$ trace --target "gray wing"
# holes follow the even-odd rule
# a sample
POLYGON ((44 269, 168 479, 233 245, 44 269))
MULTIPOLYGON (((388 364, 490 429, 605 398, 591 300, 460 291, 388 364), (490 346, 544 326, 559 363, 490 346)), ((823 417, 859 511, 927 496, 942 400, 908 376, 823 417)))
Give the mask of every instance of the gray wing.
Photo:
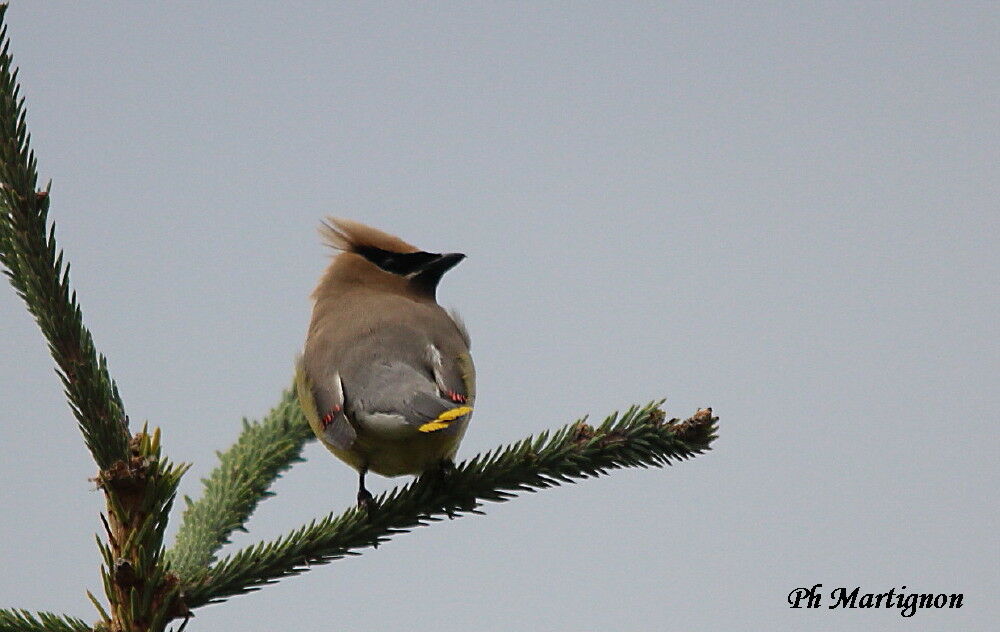
POLYGON ((354 371, 345 371, 343 381, 346 409, 349 415, 355 418, 373 415, 385 415, 396 416, 408 425, 422 432, 448 431, 458 426, 456 422, 466 419, 472 410, 464 401, 459 402, 442 395, 435 381, 432 365, 417 367, 401 361, 383 361, 359 367, 354 371))
POLYGON ((425 433, 460 426, 451 422, 468 419, 474 394, 474 376, 466 342, 459 329, 443 310, 438 309, 416 327, 399 325, 376 327, 335 341, 318 336, 306 348, 304 359, 318 387, 315 392, 320 419, 332 414, 323 430, 324 436, 334 447, 350 446, 356 438, 362 420, 371 415, 390 415, 389 422, 395 417, 425 433))
POLYGON ((456 404, 467 404, 471 406, 475 397, 475 373, 471 357, 467 350, 451 348, 444 352, 431 343, 427 348, 427 358, 434 381, 440 396, 445 398, 456 404))
POLYGON ((332 377, 321 383, 314 383, 313 391, 323 439, 342 451, 350 449, 357 437, 356 431, 347 418, 342 380, 339 373, 335 373, 332 377))

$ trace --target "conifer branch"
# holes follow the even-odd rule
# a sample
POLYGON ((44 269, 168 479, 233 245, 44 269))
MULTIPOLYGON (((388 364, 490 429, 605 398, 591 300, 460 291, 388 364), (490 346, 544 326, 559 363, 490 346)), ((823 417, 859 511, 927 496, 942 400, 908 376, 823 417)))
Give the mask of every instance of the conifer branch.
POLYGON ((26 610, 14 609, 0 609, 0 632, 91 632, 91 626, 79 619, 73 617, 46 612, 33 613, 26 610))
POLYGON ((262 421, 251 423, 244 419, 242 433, 236 443, 224 453, 218 453, 220 463, 207 478, 203 479, 204 494, 197 502, 185 497, 187 507, 173 547, 167 554, 172 570, 182 577, 191 575, 215 562, 217 549, 229 542, 229 535, 235 530, 245 531, 244 526, 260 501, 274 494, 267 490, 275 479, 295 463, 302 460, 300 456, 304 443, 315 437, 302 413, 293 390, 285 390, 280 402, 262 421))
POLYGON ((125 421, 124 408, 114 383, 108 373, 105 358, 97 353, 90 333, 83 324, 81 310, 69 282, 69 263, 64 265, 62 252, 57 249, 54 224, 48 228, 49 189, 39 190, 36 158, 31 150, 23 98, 19 94, 17 70, 13 68, 4 16, 7 6, 0 5, 0 133, 0 260, 12 285, 25 302, 47 339, 69 402, 93 457, 101 469, 108 468, 114 461, 127 458, 129 433, 125 421))
POLYGON ((482 501, 505 502, 520 492, 533 491, 604 474, 616 468, 660 466, 695 456, 709 449, 717 428, 711 409, 703 409, 687 421, 666 420, 658 401, 643 407, 632 407, 620 416, 614 413, 595 429, 580 421, 564 427, 551 435, 547 432, 473 458, 447 473, 430 473, 377 499, 377 508, 370 517, 357 508, 316 520, 277 540, 253 545, 219 561, 215 566, 182 579, 184 605, 191 609, 247 592, 348 555, 357 555, 356 550, 384 542, 396 535, 441 519, 467 513, 478 513, 482 501))

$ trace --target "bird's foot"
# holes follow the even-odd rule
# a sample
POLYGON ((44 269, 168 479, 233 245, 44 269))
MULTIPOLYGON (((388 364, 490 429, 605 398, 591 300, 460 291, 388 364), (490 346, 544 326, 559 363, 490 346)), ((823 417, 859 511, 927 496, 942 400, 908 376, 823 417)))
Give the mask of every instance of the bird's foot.
POLYGON ((372 494, 366 488, 361 488, 357 495, 357 503, 359 507, 365 510, 369 518, 371 518, 377 506, 377 504, 372 494))
MULTIPOLYGON (((366 489, 362 487, 359 491, 357 497, 357 506, 364 511, 368 522, 372 522, 378 506, 372 494, 366 489)), ((372 547, 377 549, 379 545, 377 536, 371 543, 372 547)))
POLYGON ((439 465, 439 470, 442 478, 446 479, 450 476, 455 473, 456 469, 454 461, 450 459, 443 459, 439 465))
MULTIPOLYGON (((443 459, 440 463, 437 473, 438 483, 443 485, 447 484, 449 479, 453 476, 456 471, 455 463, 450 459, 443 459)), ((453 519, 457 516, 450 507, 445 507, 444 510, 449 519, 453 519)))

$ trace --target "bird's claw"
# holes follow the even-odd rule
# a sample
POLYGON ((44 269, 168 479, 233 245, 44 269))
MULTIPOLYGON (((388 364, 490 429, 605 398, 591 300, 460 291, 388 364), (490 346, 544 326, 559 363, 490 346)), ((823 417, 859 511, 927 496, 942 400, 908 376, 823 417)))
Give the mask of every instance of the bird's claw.
POLYGON ((377 507, 377 504, 372 494, 366 489, 362 489, 358 491, 357 499, 357 503, 360 508, 364 509, 370 518, 377 507))

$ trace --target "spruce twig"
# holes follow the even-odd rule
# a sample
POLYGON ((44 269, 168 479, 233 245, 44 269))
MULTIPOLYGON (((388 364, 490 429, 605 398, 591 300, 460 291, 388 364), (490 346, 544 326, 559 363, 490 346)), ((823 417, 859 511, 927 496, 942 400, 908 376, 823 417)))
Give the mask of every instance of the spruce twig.
POLYGON ((91 596, 106 626, 113 632, 160 632, 169 620, 186 615, 187 611, 179 600, 180 586, 177 575, 171 572, 164 558, 163 536, 178 484, 188 465, 174 465, 162 455, 159 429, 149 433, 145 427, 130 440, 131 457, 102 472, 96 481, 104 489, 108 502, 107 517, 102 516, 108 542, 97 541, 103 560, 101 575, 110 606, 107 610, 91 596))
POLYGON ((230 534, 235 530, 245 531, 244 525, 261 500, 273 495, 268 489, 276 478, 295 463, 302 460, 300 456, 304 443, 315 437, 303 415, 292 390, 285 390, 281 400, 262 421, 251 423, 244 419, 243 431, 235 444, 225 452, 218 454, 220 463, 207 478, 203 479, 204 494, 197 502, 185 497, 187 507, 173 547, 167 554, 172 570, 183 577, 205 568, 215 561, 215 554, 221 546, 228 543, 230 534))
POLYGON ((33 613, 26 610, 14 609, 0 609, 0 632, 90 632, 91 628, 88 624, 77 618, 46 612, 33 613))
POLYGON ((478 513, 482 501, 504 502, 525 491, 532 491, 607 473, 615 468, 660 466, 695 456, 710 448, 717 426, 709 408, 682 422, 675 419, 665 421, 658 401, 643 407, 632 407, 620 416, 613 414, 595 429, 580 421, 566 426, 550 436, 548 431, 466 461, 447 474, 425 474, 412 483, 377 498, 378 508, 371 517, 356 508, 314 521, 277 540, 253 545, 219 561, 213 568, 182 578, 184 604, 191 609, 260 588, 281 578, 306 572, 314 565, 328 563, 421 525, 465 513, 478 513))
POLYGON ((105 358, 96 351, 91 334, 83 324, 81 310, 69 283, 69 264, 63 264, 63 254, 57 249, 54 224, 48 228, 49 187, 39 191, 36 157, 30 147, 30 136, 27 131, 24 98, 19 95, 17 72, 13 67, 4 17, 7 7, 0 4, 0 105, 0 260, 12 285, 25 302, 47 339, 69 402, 91 453, 102 470, 117 460, 127 458, 129 434, 125 421, 124 408, 115 385, 108 372, 105 358))

